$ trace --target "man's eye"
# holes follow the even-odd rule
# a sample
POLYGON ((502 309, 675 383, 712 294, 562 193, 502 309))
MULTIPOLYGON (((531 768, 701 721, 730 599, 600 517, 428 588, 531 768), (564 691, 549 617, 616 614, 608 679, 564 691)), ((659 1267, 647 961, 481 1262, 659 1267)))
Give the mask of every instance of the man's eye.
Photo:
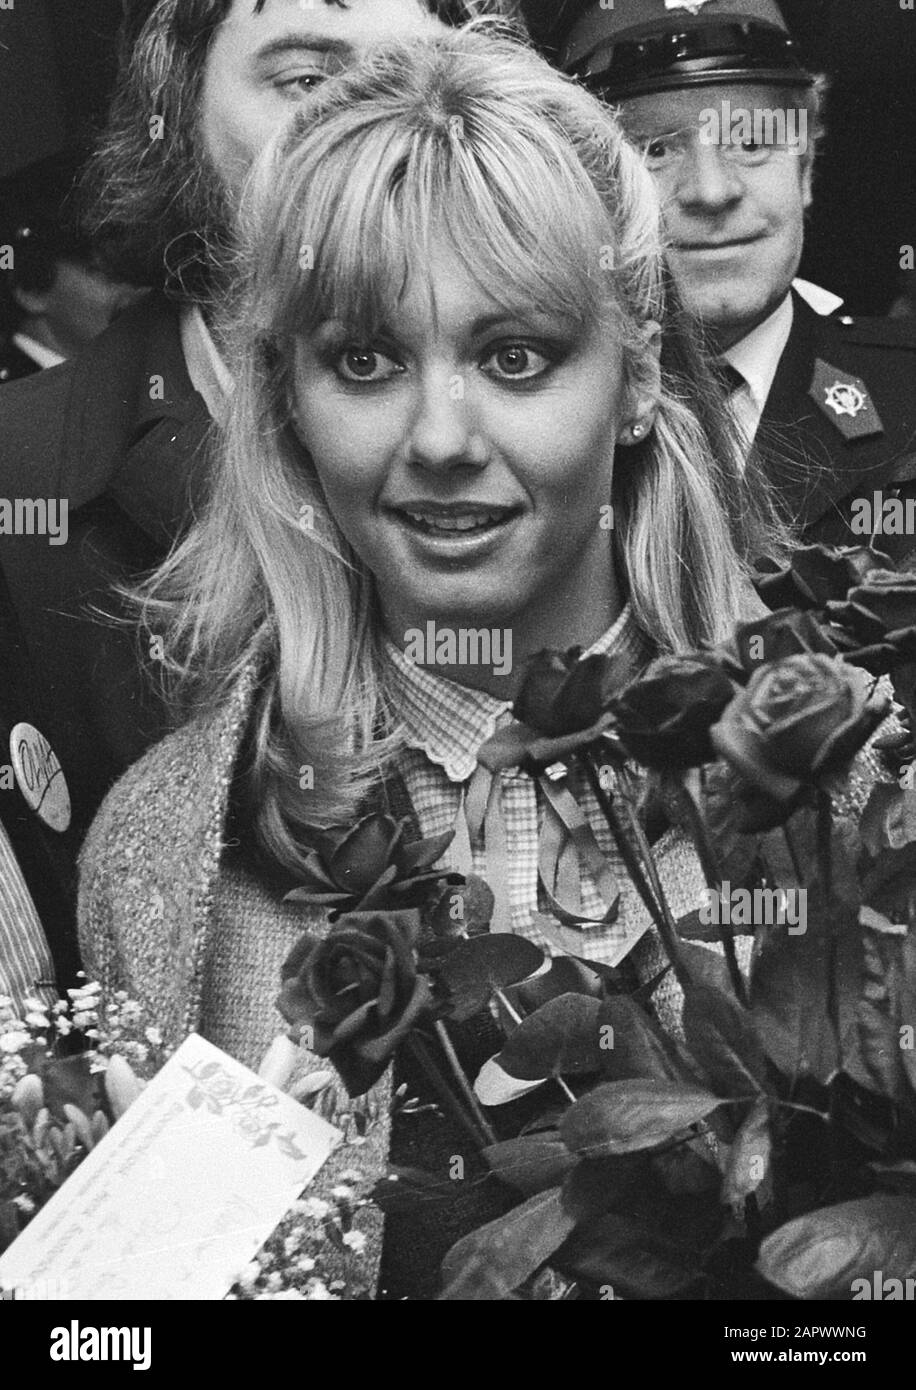
POLYGON ((482 365, 484 370, 490 375, 505 380, 530 380, 540 376, 552 365, 551 359, 531 346, 519 343, 509 343, 501 346, 491 352, 482 365))
POLYGON ((355 383, 373 383, 389 380, 395 375, 403 371, 403 367, 385 354, 374 349, 355 346, 348 346, 336 358, 335 368, 339 376, 345 381, 355 383))
POLYGON ((650 166, 657 167, 662 164, 669 162, 677 156, 678 150, 677 142, 670 135, 647 140, 643 142, 644 155, 650 166))
POLYGON ((275 79, 275 86, 280 90, 282 94, 293 99, 297 99, 314 91, 330 75, 324 71, 310 71, 275 79))

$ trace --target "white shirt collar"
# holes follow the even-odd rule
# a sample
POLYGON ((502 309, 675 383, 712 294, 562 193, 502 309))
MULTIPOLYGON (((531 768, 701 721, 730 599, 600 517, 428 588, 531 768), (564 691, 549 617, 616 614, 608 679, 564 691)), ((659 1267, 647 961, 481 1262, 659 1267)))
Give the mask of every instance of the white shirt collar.
POLYGON ((793 288, 809 305, 816 312, 822 316, 829 316, 842 306, 844 302, 842 298, 832 292, 804 279, 796 278, 793 282, 793 288))
POLYGON ((790 336, 794 315, 791 295, 787 295, 774 312, 737 343, 723 354, 724 359, 734 367, 743 377, 759 419, 772 386, 781 357, 790 336))
POLYGON ((181 309, 180 320, 180 339, 187 369, 192 384, 203 398, 212 417, 217 420, 222 418, 227 400, 233 388, 232 378, 217 348, 199 307, 195 305, 181 309))
POLYGON ((22 352, 37 364, 40 368, 45 369, 61 364, 65 361, 64 356, 28 335, 16 332, 12 336, 11 342, 22 352))

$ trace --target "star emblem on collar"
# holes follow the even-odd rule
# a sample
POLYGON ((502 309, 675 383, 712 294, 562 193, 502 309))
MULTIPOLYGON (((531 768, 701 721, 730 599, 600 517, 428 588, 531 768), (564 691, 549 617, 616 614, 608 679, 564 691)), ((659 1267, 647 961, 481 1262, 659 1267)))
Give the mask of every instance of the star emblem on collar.
POLYGON ((825 388, 826 404, 838 416, 847 416, 854 418, 867 406, 867 397, 855 383, 837 380, 832 386, 825 388))

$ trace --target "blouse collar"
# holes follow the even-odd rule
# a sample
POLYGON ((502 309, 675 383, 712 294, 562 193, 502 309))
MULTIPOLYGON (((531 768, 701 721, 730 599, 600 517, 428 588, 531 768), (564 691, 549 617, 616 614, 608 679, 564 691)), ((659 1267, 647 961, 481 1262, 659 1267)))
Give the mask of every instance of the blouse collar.
MULTIPOLYGON (((430 761, 442 767, 450 780, 463 784, 472 774, 477 766, 479 746, 499 728, 510 722, 511 702, 501 700, 486 692, 463 686, 415 663, 386 637, 383 646, 391 700, 406 736, 406 746, 423 752, 430 761)), ((630 658, 635 677, 653 657, 651 643, 636 621, 629 601, 613 624, 583 655, 619 653, 630 658)))

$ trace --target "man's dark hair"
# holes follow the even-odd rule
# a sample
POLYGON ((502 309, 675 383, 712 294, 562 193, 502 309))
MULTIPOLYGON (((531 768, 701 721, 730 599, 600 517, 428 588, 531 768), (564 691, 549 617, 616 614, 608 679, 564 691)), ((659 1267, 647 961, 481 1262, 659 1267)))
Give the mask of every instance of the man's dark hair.
MULTIPOLYGON (((213 36, 230 11, 233 0, 127 0, 119 44, 119 76, 107 123, 88 168, 83 188, 84 222, 110 274, 131 283, 164 287, 177 298, 205 300, 212 285, 213 266, 228 253, 217 230, 231 225, 232 211, 201 154, 198 118, 204 66, 213 36), (151 138, 151 120, 161 117, 161 138, 151 138), (201 228, 201 207, 209 211, 206 228, 201 228)), ((482 13, 518 19, 516 0, 420 0, 429 11, 453 26, 482 13)), ((251 0, 253 13, 260 13, 271 0, 251 0)), ((327 6, 346 9, 345 0, 323 0, 327 6)))

